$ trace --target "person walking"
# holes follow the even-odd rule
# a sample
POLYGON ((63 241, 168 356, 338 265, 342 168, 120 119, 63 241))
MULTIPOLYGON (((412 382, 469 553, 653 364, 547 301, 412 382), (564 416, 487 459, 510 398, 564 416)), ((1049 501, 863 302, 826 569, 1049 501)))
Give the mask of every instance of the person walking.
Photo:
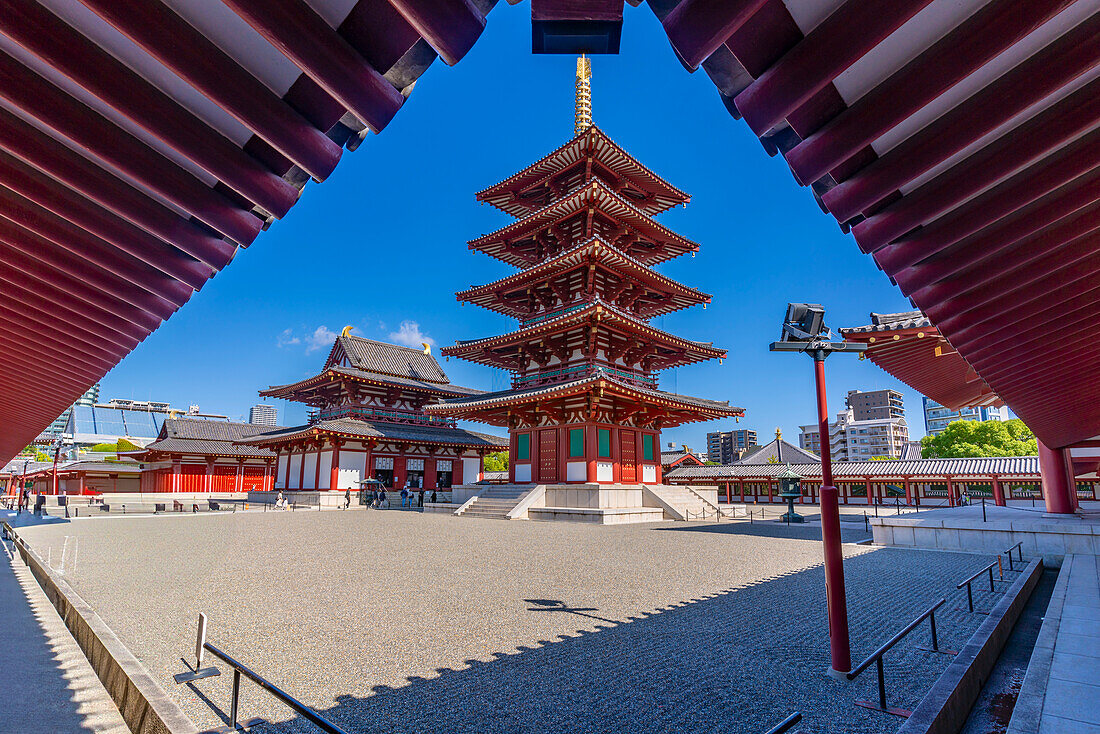
POLYGON ((347 510, 350 506, 351 502, 350 488, 346 488, 344 501, 344 505, 343 509, 347 510))
POLYGON ((385 486, 383 485, 379 493, 378 508, 381 509, 385 506, 388 507, 387 495, 385 486))
POLYGON ((405 508, 407 502, 409 497, 409 491, 407 485, 401 489, 401 505, 402 509, 405 508))
POLYGON ((422 510, 423 507, 425 490, 422 487, 417 493, 417 507, 422 510))

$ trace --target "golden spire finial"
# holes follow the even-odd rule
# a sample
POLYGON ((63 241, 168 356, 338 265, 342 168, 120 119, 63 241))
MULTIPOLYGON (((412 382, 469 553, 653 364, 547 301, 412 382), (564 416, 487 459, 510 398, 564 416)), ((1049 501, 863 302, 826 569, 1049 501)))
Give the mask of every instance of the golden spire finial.
POLYGON ((782 432, 781 427, 777 427, 775 433, 777 441, 782 439, 782 432))
POLYGON ((579 135, 592 126, 591 79, 591 61, 583 54, 577 60, 575 111, 575 121, 574 134, 579 135))

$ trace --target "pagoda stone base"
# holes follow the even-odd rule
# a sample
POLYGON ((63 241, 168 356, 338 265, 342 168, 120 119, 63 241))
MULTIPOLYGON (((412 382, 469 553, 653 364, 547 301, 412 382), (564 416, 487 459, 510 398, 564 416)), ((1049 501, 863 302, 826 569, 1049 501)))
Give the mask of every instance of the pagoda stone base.
POLYGON ((498 497, 507 496, 517 497, 515 504, 505 512, 501 512, 501 519, 522 519, 542 521, 584 522, 598 524, 618 524, 690 519, 693 515, 698 518, 717 508, 717 490, 710 488, 694 488, 666 485, 582 484, 561 484, 529 485, 468 485, 454 488, 454 502, 464 502, 463 510, 455 513, 460 515, 471 509, 470 516, 478 516, 478 502, 501 509, 498 497))

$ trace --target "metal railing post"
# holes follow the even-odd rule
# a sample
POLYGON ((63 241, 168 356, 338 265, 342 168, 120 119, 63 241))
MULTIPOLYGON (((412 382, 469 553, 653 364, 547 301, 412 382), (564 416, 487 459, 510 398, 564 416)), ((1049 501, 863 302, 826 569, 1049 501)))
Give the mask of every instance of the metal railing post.
POLYGON ((877 667, 880 705, 883 710, 888 709, 886 698, 885 678, 884 671, 884 665, 882 655, 877 660, 877 667))
POLYGON ((929 616, 931 632, 931 637, 932 649, 939 652, 937 630, 933 611, 929 616))
POLYGON ((973 613, 974 609, 973 604, 971 587, 971 583, 969 581, 966 583, 968 598, 968 602, 969 612, 973 613))
POLYGON ((237 721, 238 717, 238 708, 241 674, 239 670, 234 669, 232 688, 232 694, 230 712, 230 725, 232 731, 236 731, 238 727, 237 721))
POLYGON ((990 586, 990 592, 994 592, 994 587, 993 568, 991 564, 988 569, 990 586))

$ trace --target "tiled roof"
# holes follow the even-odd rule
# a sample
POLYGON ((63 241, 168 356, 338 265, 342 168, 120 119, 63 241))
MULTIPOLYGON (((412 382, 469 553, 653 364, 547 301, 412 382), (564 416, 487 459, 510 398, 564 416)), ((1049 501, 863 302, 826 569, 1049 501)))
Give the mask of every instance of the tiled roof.
MULTIPOLYGON (((75 471, 121 473, 138 473, 142 469, 137 464, 121 462, 91 461, 77 461, 58 465, 58 473, 65 473, 75 471)), ((39 472, 52 472, 52 465, 39 467, 39 472)))
POLYGON ((904 445, 900 459, 905 460, 914 460, 922 458, 922 447, 920 441, 909 441, 904 445))
POLYGON ((262 458, 275 456, 274 452, 264 448, 237 444, 232 441, 222 441, 198 439, 176 438, 166 438, 149 444, 145 447, 145 451, 153 451, 176 454, 187 454, 244 458, 251 457, 262 458))
POLYGON ((508 439, 493 435, 480 433, 460 428, 450 428, 439 426, 421 426, 362 421, 348 418, 341 418, 308 425, 280 429, 242 439, 241 444, 269 444, 321 432, 333 433, 356 437, 416 443, 428 443, 478 447, 502 448, 508 446, 508 439))
POLYGON ((279 396, 283 393, 309 387, 316 384, 327 382, 326 375, 331 372, 366 381, 417 389, 444 395, 470 395, 479 394, 483 391, 447 383, 432 382, 413 378, 404 378, 356 368, 335 365, 329 367, 322 373, 294 383, 272 386, 260 392, 260 396, 279 396))
POLYGON ((882 314, 873 312, 870 314, 871 324, 857 327, 843 328, 839 329, 841 334, 856 333, 877 332, 918 328, 928 328, 932 326, 931 321, 920 311, 911 311, 898 313, 882 314))
MULTIPOLYGON (((834 462, 833 467, 834 479, 858 480, 864 477, 902 478, 907 476, 917 478, 926 477, 933 480, 942 480, 949 475, 956 478, 975 477, 987 478, 993 475, 1039 477, 1038 457, 963 458, 946 459, 890 460, 859 462, 834 462)), ((738 464, 675 468, 664 476, 670 479, 710 479, 773 478, 786 469, 786 464, 738 464)), ((821 480, 821 462, 791 464, 794 471, 806 478, 821 480)))
POLYGON ((745 455, 736 464, 810 463, 819 461, 820 457, 813 453, 796 446, 782 439, 775 439, 770 442, 761 446, 751 447, 745 455))
POLYGON ((695 459, 690 465, 695 465, 695 462, 703 463, 695 454, 683 451, 674 451, 670 452, 661 452, 661 462, 662 466, 669 466, 688 459, 695 459))
POLYGON ((273 427, 241 422, 232 422, 210 421, 186 418, 166 418, 157 440, 170 439, 198 439, 214 441, 235 441, 245 437, 272 430, 273 427))
POLYGON ((570 381, 520 390, 503 390, 470 397, 445 400, 436 405, 425 407, 428 412, 445 412, 448 407, 475 407, 491 405, 496 402, 512 400, 516 398, 530 398, 560 392, 567 393, 571 390, 601 380, 626 390, 657 398, 714 410, 731 411, 731 415, 742 411, 742 409, 731 407, 727 401, 716 401, 630 385, 601 370, 597 370, 593 375, 570 381))
POLYGON ((334 364, 334 358, 340 350, 346 355, 351 366, 369 372, 375 372, 401 378, 408 378, 433 383, 448 383, 448 378, 434 357, 420 349, 384 343, 348 334, 337 337, 325 365, 326 369, 334 364))

